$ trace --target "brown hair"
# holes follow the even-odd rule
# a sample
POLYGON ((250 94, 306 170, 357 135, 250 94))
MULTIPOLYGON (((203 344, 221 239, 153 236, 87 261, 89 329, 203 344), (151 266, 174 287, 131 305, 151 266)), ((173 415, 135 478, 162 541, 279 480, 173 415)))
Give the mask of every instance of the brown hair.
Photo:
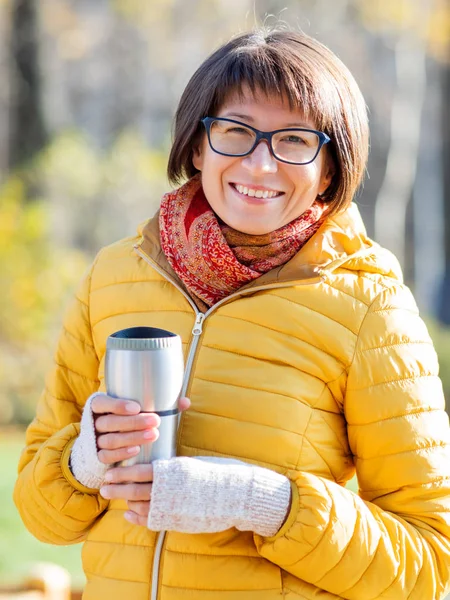
POLYGON ((330 215, 347 208, 363 179, 368 153, 368 123, 366 106, 359 88, 349 70, 328 48, 313 38, 303 33, 283 30, 259 30, 237 36, 217 50, 203 62, 188 83, 181 97, 175 116, 174 141, 170 153, 167 172, 170 182, 178 184, 185 177, 190 178, 198 172, 192 161, 194 148, 199 144, 204 131, 200 119, 206 116, 214 116, 229 96, 235 93, 242 96, 245 85, 253 92, 261 91, 268 96, 277 95, 287 98, 292 109, 300 109, 306 117, 314 121, 317 128, 327 134, 332 140, 327 146, 334 163, 335 171, 332 182, 322 199, 330 203, 330 215))

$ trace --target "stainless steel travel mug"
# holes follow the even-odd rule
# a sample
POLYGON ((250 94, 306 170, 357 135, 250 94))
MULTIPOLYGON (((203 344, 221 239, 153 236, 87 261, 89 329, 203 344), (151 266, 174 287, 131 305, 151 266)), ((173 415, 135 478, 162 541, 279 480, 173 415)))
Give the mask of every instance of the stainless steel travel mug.
POLYGON ((147 327, 134 327, 119 331, 108 337, 105 361, 105 381, 108 395, 119 398, 134 400, 140 403, 143 412, 154 412, 160 416, 159 438, 155 442, 143 444, 138 455, 122 462, 121 466, 130 466, 139 463, 147 463, 160 458, 167 459, 176 455, 176 438, 178 419, 178 401, 182 386, 184 369, 181 338, 176 334, 162 329, 147 327))

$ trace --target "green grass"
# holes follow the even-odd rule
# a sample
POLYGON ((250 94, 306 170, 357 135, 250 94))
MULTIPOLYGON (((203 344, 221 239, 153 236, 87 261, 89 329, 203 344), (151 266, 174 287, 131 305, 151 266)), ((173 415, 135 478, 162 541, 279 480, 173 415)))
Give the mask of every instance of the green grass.
POLYGON ((12 499, 13 488, 15 483, 17 466, 20 453, 24 444, 24 433, 18 433, 11 434, 0 430, 0 577, 0 584, 13 584, 23 579, 29 571, 31 564, 38 562, 49 562, 60 565, 68 570, 71 575, 73 587, 83 587, 85 581, 81 565, 81 545, 65 546, 53 546, 41 543, 37 540, 27 531, 22 523, 12 499))

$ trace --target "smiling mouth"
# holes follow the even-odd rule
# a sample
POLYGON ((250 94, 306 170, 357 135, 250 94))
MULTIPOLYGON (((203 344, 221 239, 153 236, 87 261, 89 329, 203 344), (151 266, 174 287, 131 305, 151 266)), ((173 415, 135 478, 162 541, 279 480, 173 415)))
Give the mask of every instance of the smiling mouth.
POLYGON ((284 194, 284 192, 272 190, 264 189, 257 189, 238 184, 232 183, 232 187, 241 194, 246 196, 253 197, 261 199, 269 199, 274 198, 280 196, 284 194))

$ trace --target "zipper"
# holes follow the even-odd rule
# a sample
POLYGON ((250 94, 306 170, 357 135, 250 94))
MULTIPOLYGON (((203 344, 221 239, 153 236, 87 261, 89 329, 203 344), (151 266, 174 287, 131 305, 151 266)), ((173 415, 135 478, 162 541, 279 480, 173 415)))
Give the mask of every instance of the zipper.
MULTIPOLYGON (((193 364, 201 336, 203 332, 203 323, 209 316, 221 306, 236 298, 257 292, 276 288, 280 289, 302 284, 309 284, 313 282, 315 278, 308 278, 304 280, 287 282, 282 284, 278 283, 261 286, 256 286, 230 295, 215 304, 204 313, 200 312, 197 306, 179 283, 172 277, 144 252, 140 248, 139 244, 135 244, 134 248, 137 254, 165 279, 174 285, 187 300, 193 309, 196 316, 194 325, 191 333, 192 339, 188 353, 182 387, 181 396, 185 395, 189 385, 193 364)), ((158 600, 161 556, 165 541, 166 535, 166 531, 158 532, 155 548, 152 570, 152 582, 150 594, 150 600, 158 600)), ((318 269, 317 274, 317 280, 326 280, 326 272, 322 269, 318 269)))
POLYGON ((152 569, 152 581, 150 591, 150 600, 157 600, 158 596, 159 579, 160 561, 161 556, 165 541, 166 531, 162 531, 157 534, 153 564, 152 569))
POLYGON ((194 326, 191 333, 193 337, 189 350, 185 369, 184 378, 181 393, 182 397, 186 395, 190 379, 193 364, 200 338, 203 332, 203 323, 206 317, 205 313, 197 312, 196 318, 194 326))
MULTIPOLYGON (((205 319, 205 314, 200 312, 195 306, 197 313, 192 333, 193 338, 189 350, 185 370, 181 392, 181 397, 185 396, 188 386, 195 356, 198 345, 203 329, 203 323, 205 319)), ((155 551, 152 569, 152 580, 150 600, 157 600, 158 596, 160 573, 161 558, 166 536, 166 531, 160 531, 157 536, 155 551)), ((182 415, 179 414, 178 421, 178 426, 182 415)))

